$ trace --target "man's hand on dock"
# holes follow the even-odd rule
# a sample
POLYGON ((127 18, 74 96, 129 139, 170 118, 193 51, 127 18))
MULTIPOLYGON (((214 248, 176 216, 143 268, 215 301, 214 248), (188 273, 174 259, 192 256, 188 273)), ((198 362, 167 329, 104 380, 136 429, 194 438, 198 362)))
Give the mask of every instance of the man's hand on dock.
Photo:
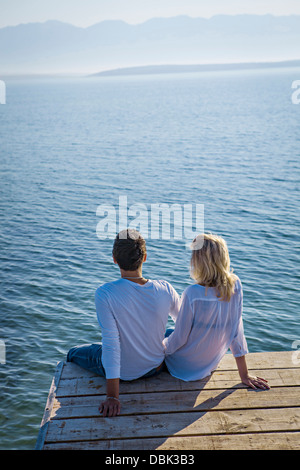
POLYGON ((120 400, 114 397, 107 397, 105 401, 100 404, 99 409, 100 413, 103 413, 103 417, 113 417, 119 415, 121 410, 121 405, 120 400))
POLYGON ((100 404, 99 409, 100 413, 103 413, 103 417, 113 417, 119 415, 121 408, 121 404, 119 398, 119 378, 114 378, 112 379, 107 379, 106 384, 106 399, 100 404))

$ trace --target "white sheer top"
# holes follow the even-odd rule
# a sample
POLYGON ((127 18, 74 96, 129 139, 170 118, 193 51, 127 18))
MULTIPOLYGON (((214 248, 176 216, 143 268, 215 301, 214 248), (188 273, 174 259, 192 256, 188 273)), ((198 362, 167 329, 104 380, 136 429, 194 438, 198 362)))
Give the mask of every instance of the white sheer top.
POLYGON ((244 335, 242 315, 243 295, 241 282, 237 279, 234 293, 229 302, 219 300, 214 288, 207 288, 198 284, 190 286, 183 292, 181 307, 177 318, 174 332, 163 341, 166 355, 165 361, 171 375, 185 381, 191 381, 200 379, 210 375, 229 348, 235 357, 242 356, 248 352, 246 340, 244 335))

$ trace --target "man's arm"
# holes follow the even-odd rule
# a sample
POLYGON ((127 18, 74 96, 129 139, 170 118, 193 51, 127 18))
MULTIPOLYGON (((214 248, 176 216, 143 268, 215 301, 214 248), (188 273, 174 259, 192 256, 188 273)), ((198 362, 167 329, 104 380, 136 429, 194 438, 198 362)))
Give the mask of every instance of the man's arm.
POLYGON ((120 413, 121 406, 119 399, 119 388, 120 366, 120 344, 118 328, 114 316, 104 295, 100 295, 96 291, 95 299, 96 309, 98 321, 102 331, 102 364, 104 368, 106 377, 106 399, 99 405, 99 410, 104 416, 115 416, 120 413))
POLYGON ((177 319, 180 310, 181 302, 181 298, 177 292, 173 287, 172 285, 168 283, 169 288, 172 300, 169 313, 175 324, 177 319))
POLYGON ((166 355, 172 354, 186 343, 191 330, 193 319, 193 313, 188 297, 183 293, 181 306, 176 321, 174 332, 168 337, 163 339, 163 347, 164 345, 166 355))

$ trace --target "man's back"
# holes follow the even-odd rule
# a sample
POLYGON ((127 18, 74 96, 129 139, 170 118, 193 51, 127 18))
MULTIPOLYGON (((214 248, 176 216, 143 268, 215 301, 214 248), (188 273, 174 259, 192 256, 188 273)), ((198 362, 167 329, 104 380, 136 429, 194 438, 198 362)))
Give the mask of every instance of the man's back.
POLYGON ((161 364, 164 359, 164 349, 162 344, 169 315, 176 319, 179 309, 180 300, 178 295, 171 285, 166 281, 149 280, 143 285, 134 282, 126 279, 119 280, 105 284, 96 290, 95 299, 97 316, 102 332, 102 360, 107 378, 119 377, 124 380, 132 380, 140 377, 161 364))

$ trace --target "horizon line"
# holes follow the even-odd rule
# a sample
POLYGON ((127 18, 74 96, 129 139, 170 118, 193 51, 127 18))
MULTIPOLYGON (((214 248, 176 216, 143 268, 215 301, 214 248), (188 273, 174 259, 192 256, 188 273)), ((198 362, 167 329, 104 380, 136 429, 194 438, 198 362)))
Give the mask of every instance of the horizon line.
POLYGON ((267 61, 235 62, 214 63, 174 64, 152 64, 136 66, 119 67, 111 69, 106 69, 99 72, 56 72, 34 73, 26 73, 26 72, 17 74, 11 73, 1 74, 0 77, 5 78, 72 78, 70 77, 79 78, 92 78, 110 76, 142 75, 146 75, 174 73, 196 73, 208 71, 214 72, 233 71, 235 66, 239 69, 249 66, 249 69, 270 68, 278 66, 280 68, 288 68, 293 66, 298 68, 300 65, 300 58, 296 59, 281 60, 267 61), (192 70, 188 71, 174 70, 170 72, 166 71, 146 72, 146 69, 175 68, 193 68, 197 67, 202 68, 215 68, 215 70, 192 70), (131 73, 127 74, 127 72, 132 72, 143 69, 144 69, 146 73, 131 73), (222 71, 222 65, 224 68, 222 71), (126 72, 123 75, 122 72, 126 72))

